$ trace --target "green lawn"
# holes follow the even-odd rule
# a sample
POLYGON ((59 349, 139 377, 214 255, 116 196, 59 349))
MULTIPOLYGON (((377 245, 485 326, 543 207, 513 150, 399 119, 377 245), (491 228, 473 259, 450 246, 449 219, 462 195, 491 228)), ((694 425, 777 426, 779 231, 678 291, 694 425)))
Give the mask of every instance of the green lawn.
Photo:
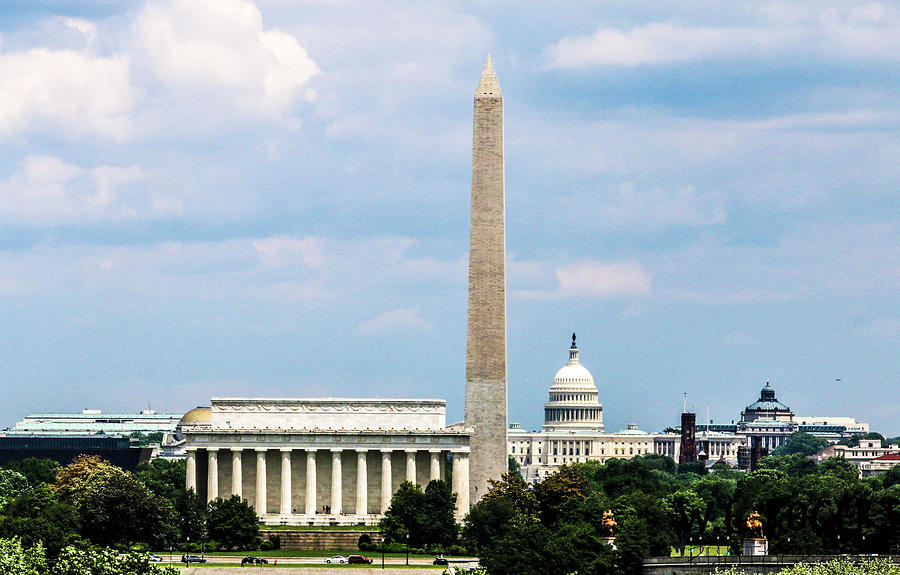
POLYGON ((684 550, 683 556, 681 548, 672 548, 670 556, 676 557, 717 556, 725 556, 729 550, 729 546, 700 546, 696 545, 692 546, 688 545, 684 550))

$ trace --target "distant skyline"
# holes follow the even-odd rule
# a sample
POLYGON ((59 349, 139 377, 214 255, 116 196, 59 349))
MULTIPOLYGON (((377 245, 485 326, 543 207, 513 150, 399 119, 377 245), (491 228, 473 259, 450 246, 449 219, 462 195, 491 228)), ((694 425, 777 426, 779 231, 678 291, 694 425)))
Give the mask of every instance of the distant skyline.
POLYGON ((677 424, 684 392, 700 420, 732 421, 770 379, 780 400, 801 416, 852 416, 890 437, 900 435, 900 174, 900 6, 887 2, 639 3, 385 3, 248 0, 63 0, 0 5, 0 376, 0 429, 33 412, 154 409, 180 413, 217 396, 431 397, 448 401, 448 422, 463 418, 465 370, 466 283, 473 94, 485 59, 490 53, 504 94, 507 204, 509 420, 539 429, 552 376, 565 363, 572 331, 577 333, 582 362, 594 375, 610 432, 634 422, 649 432, 677 424))

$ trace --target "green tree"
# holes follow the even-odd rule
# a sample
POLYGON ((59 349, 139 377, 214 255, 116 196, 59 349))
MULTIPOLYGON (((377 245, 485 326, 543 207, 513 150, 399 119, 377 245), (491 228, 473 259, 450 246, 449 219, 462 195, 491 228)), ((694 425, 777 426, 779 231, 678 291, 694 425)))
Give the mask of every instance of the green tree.
POLYGON ((180 491, 175 495, 174 506, 176 518, 176 524, 177 540, 182 541, 199 541, 206 530, 208 507, 206 501, 199 497, 194 490, 190 489, 186 491, 180 491))
POLYGON ((772 451, 771 455, 779 456, 797 454, 808 456, 813 455, 824 449, 830 445, 828 441, 808 433, 798 431, 790 435, 783 444, 779 446, 772 451))
POLYGON ((51 558, 55 558, 62 549, 77 540, 80 525, 77 515, 71 506, 59 502, 54 491, 46 484, 42 483, 33 488, 23 492, 9 502, 0 516, 0 537, 16 537, 27 547, 42 543, 51 558))
POLYGON ((853 482, 858 480, 859 476, 859 469, 843 457, 832 457, 821 463, 819 469, 821 474, 832 476, 847 482, 853 482))
POLYGON ((123 553, 110 548, 90 549, 71 547, 67 547, 60 554, 49 575, 179 575, 179 571, 173 567, 156 565, 150 562, 148 554, 129 552, 123 553))
POLYGON ((48 571, 47 562, 44 556, 43 549, 39 543, 29 548, 23 548, 21 541, 17 538, 2 538, 0 542, 0 573, 7 575, 47 575, 48 571))
POLYGON ((0 469, 0 509, 11 499, 24 491, 29 490, 29 484, 25 476, 18 472, 7 469, 0 469))
POLYGON ((512 456, 508 456, 508 472, 521 477, 521 468, 519 463, 517 459, 512 456))
POLYGON ((758 469, 777 469, 792 477, 800 477, 815 474, 819 472, 818 465, 806 456, 800 453, 793 453, 788 455, 775 455, 762 458, 758 464, 758 469))
POLYGON ((666 511, 675 532, 680 547, 684 549, 690 537, 700 535, 699 528, 705 504, 701 498, 693 490, 686 489, 675 492, 662 500, 663 507, 666 511))
POLYGON ((456 543, 458 534, 458 527, 455 517, 455 513, 457 497, 451 490, 448 484, 441 480, 432 480, 426 486, 424 493, 424 507, 423 528, 424 532, 423 536, 426 546, 432 546, 437 545, 444 549, 456 543))
POLYGON ((678 465, 677 470, 677 474, 683 474, 706 475, 708 472, 704 461, 695 461, 693 462, 683 463, 678 465))
POLYGON ((209 503, 207 528, 210 539, 218 542, 229 549, 246 549, 255 545, 260 536, 257 514, 252 506, 238 495, 233 495, 227 499, 218 498, 209 503))
POLYGON ((419 487, 408 481, 404 481, 399 487, 392 497, 390 505, 380 522, 380 530, 388 541, 406 542, 413 547, 423 547, 425 543, 422 526, 425 522, 424 512, 425 504, 425 495, 419 487))
POLYGON ((81 456, 60 470, 57 477, 57 491, 61 501, 72 505, 81 519, 81 532, 83 536, 99 545, 126 544, 144 542, 163 547, 174 538, 174 519, 171 504, 161 497, 155 495, 131 474, 97 457, 81 456))
POLYGON ((15 471, 24 475, 30 485, 36 485, 40 483, 55 484, 57 473, 61 466, 54 460, 31 457, 19 461, 3 463, 3 468, 15 471))
POLYGON ((178 493, 184 490, 186 474, 186 460, 169 460, 157 458, 148 463, 141 463, 135 472, 135 476, 155 494, 174 502, 178 493))

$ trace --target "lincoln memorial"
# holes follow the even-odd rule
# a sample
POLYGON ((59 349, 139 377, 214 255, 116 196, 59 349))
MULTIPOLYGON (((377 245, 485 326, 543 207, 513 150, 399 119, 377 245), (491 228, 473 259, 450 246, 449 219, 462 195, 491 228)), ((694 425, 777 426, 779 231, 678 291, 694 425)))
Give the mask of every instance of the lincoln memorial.
POLYGON ((424 486, 432 479, 450 480, 452 491, 456 493, 459 519, 469 508, 469 452, 470 428, 446 426, 446 401, 429 399, 294 399, 212 398, 210 408, 198 408, 186 414, 180 425, 188 444, 187 486, 209 500, 236 494, 249 501, 266 524, 375 524, 389 505, 392 494, 404 480, 424 486), (453 472, 447 467, 451 457, 453 472))

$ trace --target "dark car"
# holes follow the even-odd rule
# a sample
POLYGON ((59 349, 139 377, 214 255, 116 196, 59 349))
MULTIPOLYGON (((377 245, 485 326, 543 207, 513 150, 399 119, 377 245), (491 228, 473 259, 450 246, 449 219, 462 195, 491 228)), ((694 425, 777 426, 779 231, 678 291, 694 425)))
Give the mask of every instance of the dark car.
POLYGON ((433 565, 441 565, 445 566, 449 564, 448 560, 442 556, 436 556, 433 562, 433 565))
POLYGON ((196 555, 182 555, 181 561, 186 564, 193 563, 205 563, 207 562, 206 558, 196 555))
POLYGON ((361 555, 350 555, 347 560, 348 564, 371 564, 373 559, 365 557, 361 555))
POLYGON ((248 563, 253 564, 268 564, 268 559, 252 556, 247 556, 242 559, 241 564, 243 565, 248 563))

